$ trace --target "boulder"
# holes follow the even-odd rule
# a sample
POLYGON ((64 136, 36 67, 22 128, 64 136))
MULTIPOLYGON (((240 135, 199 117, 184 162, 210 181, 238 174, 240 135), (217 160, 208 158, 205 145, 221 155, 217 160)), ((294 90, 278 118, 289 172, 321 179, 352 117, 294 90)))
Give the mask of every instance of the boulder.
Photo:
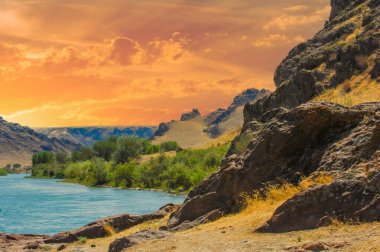
POLYGON ((108 252, 119 252, 125 249, 140 243, 150 240, 156 239, 160 239, 168 236, 172 234, 171 233, 166 231, 158 230, 143 230, 134 234, 124 237, 117 239, 110 244, 108 252))

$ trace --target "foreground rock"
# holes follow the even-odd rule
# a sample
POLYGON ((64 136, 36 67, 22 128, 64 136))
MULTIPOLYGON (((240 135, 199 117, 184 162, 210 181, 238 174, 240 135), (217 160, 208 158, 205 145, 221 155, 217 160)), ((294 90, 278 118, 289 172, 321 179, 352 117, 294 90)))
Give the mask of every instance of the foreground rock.
POLYGON ((32 247, 37 249, 38 248, 40 243, 42 243, 43 239, 47 238, 47 236, 39 235, 26 235, 6 234, 0 234, 0 251, 21 251, 30 247, 32 247))
POLYGON ((168 236, 172 234, 171 233, 166 231, 156 230, 143 230, 136 233, 126 237, 124 237, 117 239, 111 243, 109 248, 109 252, 118 252, 122 251, 122 250, 143 242, 150 240, 163 238, 168 236))
POLYGON ((323 216, 337 214, 341 220, 360 216, 361 220, 369 221, 378 219, 378 211, 373 212, 377 205, 376 197, 380 193, 376 175, 380 172, 380 103, 367 103, 349 109, 342 106, 330 103, 315 103, 302 105, 292 110, 282 109, 274 111, 267 119, 265 127, 258 137, 250 143, 246 152, 242 156, 234 155, 226 158, 222 163, 220 170, 202 183, 190 193, 184 204, 169 218, 168 227, 172 229, 179 229, 182 225, 191 226, 201 223, 203 218, 207 222, 207 216, 214 212, 225 213, 233 212, 239 208, 242 193, 263 189, 269 184, 275 184, 284 182, 297 183, 302 176, 308 176, 320 172, 325 172, 337 179, 334 184, 314 189, 297 196, 277 211, 277 216, 273 219, 284 220, 288 222, 268 222, 268 231, 283 231, 315 227, 323 216), (293 209, 300 207, 304 212, 300 211, 294 212, 293 209), (314 218, 308 221, 311 213, 314 218), (274 228, 283 225, 280 229, 274 228), (292 221, 298 224, 288 223, 292 221))
POLYGON ((136 225, 140 224, 149 220, 160 219, 164 217, 169 213, 173 211, 177 208, 177 205, 172 204, 168 204, 159 209, 158 211, 151 214, 142 215, 138 215, 122 214, 98 220, 98 221, 91 223, 76 230, 65 232, 60 233, 49 238, 43 241, 48 244, 55 243, 71 243, 77 241, 82 237, 88 238, 90 239, 104 237, 110 235, 110 232, 119 232, 136 225))

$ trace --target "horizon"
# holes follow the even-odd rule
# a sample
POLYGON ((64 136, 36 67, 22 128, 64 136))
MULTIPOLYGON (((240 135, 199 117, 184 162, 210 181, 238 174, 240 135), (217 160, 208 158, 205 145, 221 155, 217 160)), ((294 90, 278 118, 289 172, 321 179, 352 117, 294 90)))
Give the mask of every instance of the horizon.
POLYGON ((181 114, 196 107, 204 114, 229 105, 234 96, 248 88, 267 89, 274 90, 273 77, 275 69, 286 56, 289 50, 301 42, 305 41, 322 28, 331 8, 328 0, 260 1, 226 1, 222 3, 211 1, 199 3, 194 1, 174 0, 159 3, 149 0, 134 2, 129 0, 123 2, 98 0, 90 2, 84 0, 63 2, 39 0, 26 2, 18 1, 0 1, 0 56, 4 60, 0 65, 0 82, 2 86, 0 97, 0 115, 6 120, 34 128, 59 127, 87 127, 153 125, 179 118, 181 114))

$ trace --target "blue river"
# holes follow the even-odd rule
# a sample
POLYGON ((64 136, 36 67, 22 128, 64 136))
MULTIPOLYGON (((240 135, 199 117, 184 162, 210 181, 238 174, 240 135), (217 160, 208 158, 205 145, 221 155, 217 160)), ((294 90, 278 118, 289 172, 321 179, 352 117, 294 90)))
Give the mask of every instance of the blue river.
POLYGON ((25 178, 26 174, 18 174, 16 175, 0 176, 0 233, 44 234, 52 234, 77 228, 89 223, 100 218, 122 213, 139 214, 144 214, 156 211, 163 205, 167 203, 180 203, 184 201, 184 196, 176 196, 165 193, 158 192, 129 190, 106 188, 93 188, 80 185, 64 183, 59 183, 59 180, 47 179, 31 179, 25 178))

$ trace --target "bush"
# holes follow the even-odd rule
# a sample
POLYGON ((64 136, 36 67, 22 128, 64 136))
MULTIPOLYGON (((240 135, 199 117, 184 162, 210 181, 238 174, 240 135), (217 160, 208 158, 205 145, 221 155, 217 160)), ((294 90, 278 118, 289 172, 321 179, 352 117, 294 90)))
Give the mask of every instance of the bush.
POLYGON ((21 164, 16 163, 14 164, 13 165, 13 169, 17 169, 21 168, 21 164))
POLYGON ((175 151, 179 150, 179 146, 177 142, 173 141, 166 141, 168 142, 164 142, 160 144, 160 148, 161 152, 175 151))
POLYGON ((0 176, 7 176, 8 175, 8 171, 7 170, 3 168, 4 169, 0 169, 0 176))

